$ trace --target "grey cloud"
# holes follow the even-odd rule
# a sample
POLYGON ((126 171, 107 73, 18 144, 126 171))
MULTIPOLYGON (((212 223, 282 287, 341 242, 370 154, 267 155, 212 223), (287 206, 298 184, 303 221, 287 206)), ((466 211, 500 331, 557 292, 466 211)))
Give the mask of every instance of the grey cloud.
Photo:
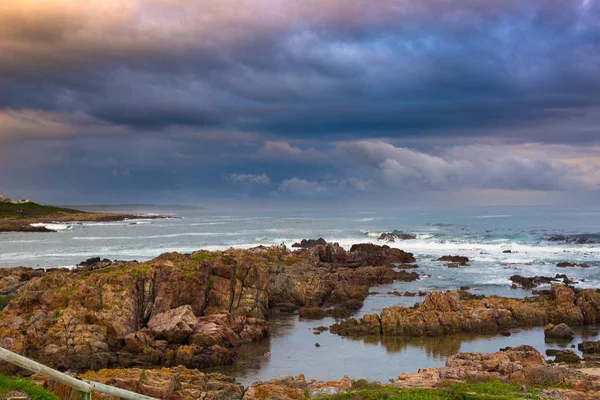
POLYGON ((232 182, 237 183, 248 184, 267 185, 271 185, 271 180, 267 175, 263 174, 251 174, 238 173, 234 174, 230 174, 228 177, 232 182))

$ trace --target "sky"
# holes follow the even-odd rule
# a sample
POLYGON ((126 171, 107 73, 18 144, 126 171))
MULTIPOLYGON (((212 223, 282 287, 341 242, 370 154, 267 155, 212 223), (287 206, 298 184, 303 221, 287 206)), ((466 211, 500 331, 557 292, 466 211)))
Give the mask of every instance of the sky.
POLYGON ((141 0, 2 0, 0 7, 0 194, 61 204, 138 203, 207 204, 388 204, 556 204, 600 201, 600 1, 594 0, 141 0))

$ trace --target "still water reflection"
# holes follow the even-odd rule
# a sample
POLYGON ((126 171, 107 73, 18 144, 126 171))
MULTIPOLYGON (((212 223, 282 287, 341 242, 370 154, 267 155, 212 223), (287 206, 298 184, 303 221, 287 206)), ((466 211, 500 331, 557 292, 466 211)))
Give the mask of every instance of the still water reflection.
MULTIPOLYGON (((528 344, 543 352, 549 348, 569 348, 583 340, 598 340, 598 326, 575 329, 578 336, 572 341, 545 341, 542 327, 512 330, 511 336, 465 334, 431 338, 427 337, 412 338, 400 337, 343 337, 325 332, 315 336, 313 328, 320 326, 329 326, 337 322, 332 318, 314 321, 300 319, 295 315, 272 315, 270 319, 271 337, 260 342, 242 346, 239 350, 239 360, 235 365, 216 369, 221 372, 235 376, 245 387, 257 380, 265 380, 290 375, 305 374, 308 379, 333 380, 347 375, 354 379, 363 378, 385 382, 403 372, 415 372, 419 369, 443 366, 448 356, 461 352, 494 352, 504 347, 528 344)), ((376 288, 382 294, 369 296, 359 315, 378 311, 392 304, 410 306, 424 298, 420 297, 398 297, 386 295, 387 287, 376 288)))

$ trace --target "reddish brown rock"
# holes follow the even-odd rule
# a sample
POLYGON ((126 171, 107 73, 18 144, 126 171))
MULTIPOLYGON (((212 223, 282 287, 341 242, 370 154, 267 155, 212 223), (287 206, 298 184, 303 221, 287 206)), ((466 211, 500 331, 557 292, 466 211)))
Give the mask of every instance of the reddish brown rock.
MULTIPOLYGON (((198 399, 215 400, 241 400, 244 392, 243 387, 232 378, 218 373, 206 373, 181 367, 166 369, 154 369, 150 370, 133 368, 129 369, 101 370, 97 372, 87 372, 78 378, 95 381, 160 399, 177 400, 194 400, 198 399)), ((62 400, 77 400, 79 395, 77 391, 62 384, 51 381, 41 376, 36 376, 34 380, 47 389, 53 392, 62 400)), ((96 393, 93 398, 100 398, 96 393)))
POLYGON ((352 381, 348 376, 340 380, 326 382, 313 380, 307 381, 303 374, 294 377, 289 376, 279 379, 274 379, 264 382, 259 381, 252 384, 246 391, 243 398, 245 400, 261 400, 265 399, 282 400, 306 400, 305 392, 312 398, 316 398, 348 392, 352 390, 352 381))
POLYGON ((469 381, 483 381, 495 379, 508 383, 560 386, 575 391, 591 392, 579 394, 595 396, 600 386, 600 382, 597 377, 588 376, 576 370, 558 366, 547 365, 542 354, 532 347, 524 345, 492 354, 480 353, 460 353, 449 357, 445 367, 422 370, 416 373, 402 373, 394 385, 398 387, 437 387, 449 382, 469 381))
POLYGON ((167 253, 147 262, 114 262, 103 266, 95 262, 86 267, 72 270, 53 270, 45 273, 27 269, 1 270, 0 280, 12 291, 18 281, 15 297, 2 311, 0 322, 0 339, 2 346, 56 368, 78 371, 111 367, 166 366, 182 365, 193 368, 202 368, 231 363, 237 358, 234 349, 242 343, 258 340, 268 335, 267 313, 280 305, 290 308, 320 307, 344 317, 358 309, 367 295, 369 286, 403 280, 416 280, 420 275, 391 269, 386 263, 409 257, 401 250, 372 245, 349 252, 338 246, 328 244, 324 256, 322 247, 291 252, 283 246, 259 247, 247 250, 232 249, 220 252, 199 251, 188 255, 167 253), (385 266, 363 266, 372 262, 384 262, 385 266), (322 257, 330 258, 331 263, 324 263, 322 257))
POLYGON ((154 316, 150 319, 147 325, 149 330, 153 333, 156 338, 165 340, 169 343, 175 344, 182 343, 191 335, 198 322, 194 314, 190 305, 185 305, 154 316))
POLYGON ((600 318, 600 293, 593 290, 575 290, 563 285, 552 285, 550 293, 542 296, 523 299, 502 298, 493 296, 488 298, 461 298, 461 292, 431 292, 422 303, 418 303, 413 307, 405 307, 397 306, 384 309, 379 316, 375 314, 367 316, 357 320, 352 318, 331 326, 331 332, 343 335, 363 335, 367 332, 372 333, 379 331, 384 335, 395 336, 437 336, 464 332, 483 333, 496 333, 518 327, 543 326, 550 322, 555 324, 564 323, 574 326, 596 323, 600 318))

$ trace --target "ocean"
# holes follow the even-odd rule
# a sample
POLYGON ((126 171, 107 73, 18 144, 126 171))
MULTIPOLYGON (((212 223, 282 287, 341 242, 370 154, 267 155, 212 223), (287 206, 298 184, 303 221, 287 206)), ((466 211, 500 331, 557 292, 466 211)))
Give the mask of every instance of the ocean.
MULTIPOLYGON (((183 209, 166 207, 116 209, 112 206, 109 211, 161 213, 172 218, 102 223, 74 223, 46 224, 58 233, 18 233, 0 234, 0 267, 27 266, 41 268, 72 266, 90 257, 126 260, 147 260, 167 251, 190 252, 200 249, 217 250, 233 247, 243 248, 284 244, 289 247, 304 238, 323 238, 330 242, 337 242, 348 249, 355 243, 387 244, 415 254, 422 278, 413 282, 399 282, 371 289, 379 293, 368 296, 359 314, 378 312, 391 305, 411 305, 424 298, 391 296, 388 291, 423 291, 455 289, 467 285, 473 293, 519 297, 531 295, 531 291, 511 288, 510 275, 531 276, 565 274, 583 288, 600 288, 600 243, 600 208, 590 209, 547 207, 478 207, 443 209, 404 208, 395 210, 349 209, 321 210, 275 210, 267 211, 183 209), (469 266, 453 269, 435 260, 444 255, 469 256, 469 266), (416 239, 385 243, 377 240, 381 233, 392 231, 414 234, 416 239), (556 264, 562 261, 588 264, 589 268, 558 268, 556 264), (564 241, 548 240, 558 234, 564 241)), ((396 376, 401 372, 442 365, 448 355, 461 351, 496 351, 502 347, 528 343, 543 351, 547 348, 567 348, 568 343, 546 343, 541 327, 514 331, 512 336, 457 335, 443 338, 345 338, 326 332, 317 336, 312 333, 312 327, 335 323, 331 318, 320 321, 304 321, 292 315, 271 317, 271 337, 260 343, 243 346, 240 350, 240 361, 232 367, 223 367, 218 370, 235 375, 242 384, 304 372, 308 378, 337 379, 345 375, 383 381, 396 376)), ((598 326, 578 331, 581 336, 590 339, 598 338, 598 326)))

